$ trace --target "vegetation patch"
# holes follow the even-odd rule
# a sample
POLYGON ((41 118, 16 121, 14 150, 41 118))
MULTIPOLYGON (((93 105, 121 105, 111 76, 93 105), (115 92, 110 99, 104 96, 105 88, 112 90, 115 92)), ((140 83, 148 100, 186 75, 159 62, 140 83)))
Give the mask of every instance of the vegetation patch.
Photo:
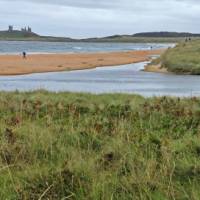
POLYGON ((51 93, 44 91, 39 91, 30 93, 8 92, 1 92, 0 97, 0 199, 21 199, 25 200, 34 199, 85 199, 89 200, 132 199, 159 199, 200 199, 200 147, 199 143, 200 133, 200 99, 194 98, 183 99, 164 97, 147 99, 139 96, 114 94, 110 95, 98 95, 63 93, 51 93))
POLYGON ((182 42, 179 44, 174 48, 170 48, 159 58, 153 61, 152 65, 161 63, 162 68, 167 68, 168 72, 173 72, 179 74, 185 74, 200 75, 200 40, 195 40, 193 41, 182 42))

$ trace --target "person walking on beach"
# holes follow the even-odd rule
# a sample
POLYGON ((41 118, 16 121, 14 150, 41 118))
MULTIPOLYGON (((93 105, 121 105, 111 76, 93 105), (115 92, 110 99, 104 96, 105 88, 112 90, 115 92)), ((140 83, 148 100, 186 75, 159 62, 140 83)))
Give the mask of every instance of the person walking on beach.
POLYGON ((25 51, 21 54, 23 54, 23 58, 26 59, 27 55, 25 51))

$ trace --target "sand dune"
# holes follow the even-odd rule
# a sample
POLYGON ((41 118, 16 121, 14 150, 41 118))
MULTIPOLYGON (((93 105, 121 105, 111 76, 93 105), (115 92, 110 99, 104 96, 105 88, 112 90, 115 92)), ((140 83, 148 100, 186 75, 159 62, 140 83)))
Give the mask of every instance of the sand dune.
POLYGON ((16 75, 36 73, 61 71, 78 70, 94 68, 104 66, 110 66, 127 64, 141 62, 149 60, 151 55, 157 55, 161 54, 164 50, 148 50, 144 51, 137 51, 121 52, 99 53, 62 54, 39 54, 27 55, 27 59, 23 59, 20 55, 0 55, 0 75, 16 75))

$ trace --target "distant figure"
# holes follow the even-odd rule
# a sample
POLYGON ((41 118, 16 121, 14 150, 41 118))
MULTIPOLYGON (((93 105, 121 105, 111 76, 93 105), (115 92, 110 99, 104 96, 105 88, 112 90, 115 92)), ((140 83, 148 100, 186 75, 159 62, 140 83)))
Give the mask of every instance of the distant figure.
POLYGON ((153 50, 153 46, 149 47, 152 49, 150 50, 153 50))
POLYGON ((23 54, 23 58, 26 59, 27 55, 26 52, 21 53, 23 54))

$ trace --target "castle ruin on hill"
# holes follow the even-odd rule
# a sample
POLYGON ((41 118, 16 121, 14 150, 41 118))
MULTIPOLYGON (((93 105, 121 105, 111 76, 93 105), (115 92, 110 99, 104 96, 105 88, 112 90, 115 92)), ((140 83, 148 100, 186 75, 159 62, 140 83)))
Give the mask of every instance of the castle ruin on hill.
MULTIPOLYGON (((28 26, 28 27, 21 28, 22 33, 23 32, 32 33, 32 31, 31 27, 28 26)), ((8 30, 8 32, 13 32, 14 30, 13 26, 11 25, 9 25, 8 30)))

